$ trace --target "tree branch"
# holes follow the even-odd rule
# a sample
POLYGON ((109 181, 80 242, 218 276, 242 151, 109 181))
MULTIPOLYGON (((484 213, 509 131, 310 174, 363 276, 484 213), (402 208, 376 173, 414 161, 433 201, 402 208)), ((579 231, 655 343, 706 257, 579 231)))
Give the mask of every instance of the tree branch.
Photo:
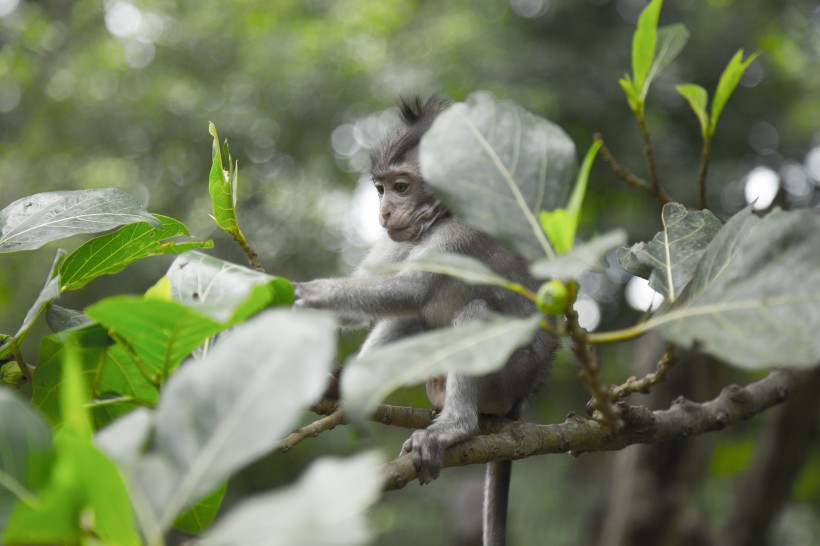
MULTIPOLYGON (((701 405, 679 397, 668 410, 652 411, 645 407, 637 407, 619 404, 624 427, 616 432, 595 421, 571 415, 561 424, 539 425, 528 423, 512 423, 502 426, 502 431, 495 434, 477 437, 452 447, 445 452, 444 467, 486 463, 492 461, 521 459, 537 455, 564 453, 575 455, 586 452, 618 450, 633 444, 648 444, 677 439, 723 429, 727 426, 752 417, 785 400, 797 386, 816 371, 778 368, 763 379, 743 387, 732 385, 724 388, 718 397, 701 405)), ((386 477, 385 490, 400 489, 417 477, 412 458, 409 454, 382 465, 381 470, 386 477)))
POLYGON ((290 451, 295 445, 308 438, 315 438, 321 433, 330 430, 343 423, 342 411, 338 408, 336 411, 293 432, 283 440, 279 444, 277 451, 284 452, 290 451))

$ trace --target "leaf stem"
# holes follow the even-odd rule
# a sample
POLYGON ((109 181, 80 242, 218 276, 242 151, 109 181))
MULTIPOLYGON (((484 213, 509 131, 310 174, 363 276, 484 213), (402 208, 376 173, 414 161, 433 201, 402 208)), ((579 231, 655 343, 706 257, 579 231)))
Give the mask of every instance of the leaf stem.
POLYGON ((587 333, 587 343, 592 344, 599 344, 626 341, 639 337, 645 333, 647 329, 647 323, 640 323, 631 327, 624 329, 607 332, 591 333, 587 333))
POLYGON ((105 406, 123 403, 134 403, 147 408, 153 408, 155 404, 147 400, 132 396, 117 396, 117 397, 102 399, 95 399, 83 404, 83 407, 92 408, 105 407, 105 406))

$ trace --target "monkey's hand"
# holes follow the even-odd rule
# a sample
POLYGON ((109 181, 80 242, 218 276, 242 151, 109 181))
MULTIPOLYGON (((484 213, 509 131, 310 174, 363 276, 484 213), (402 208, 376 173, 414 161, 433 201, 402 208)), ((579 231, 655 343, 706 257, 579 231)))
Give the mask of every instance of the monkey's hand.
POLYGON ((335 279, 319 279, 307 282, 293 282, 294 292, 294 300, 293 307, 297 309, 324 309, 334 311, 342 328, 351 329, 363 328, 369 326, 370 321, 365 314, 356 312, 350 309, 351 305, 345 301, 343 292, 337 289, 336 285, 339 281, 335 279))
POLYGON ((404 442, 400 454, 401 455, 412 453, 413 462, 416 469, 419 481, 423 485, 429 483, 438 477, 443 464, 443 458, 444 452, 448 446, 443 445, 435 431, 428 430, 435 425, 431 425, 428 429, 414 431, 410 438, 404 442))

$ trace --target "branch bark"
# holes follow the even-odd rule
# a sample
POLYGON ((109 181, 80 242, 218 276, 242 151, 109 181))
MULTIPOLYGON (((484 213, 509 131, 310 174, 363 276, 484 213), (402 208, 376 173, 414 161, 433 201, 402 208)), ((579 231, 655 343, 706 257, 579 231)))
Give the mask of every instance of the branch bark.
MULTIPOLYGON (((514 422, 501 425, 498 433, 475 438, 452 447, 445 452, 444 467, 486 463, 491 461, 523 459, 531 456, 558 453, 569 453, 575 456, 587 452, 619 450, 632 444, 647 444, 679 439, 722 429, 732 424, 752 417, 785 400, 798 385, 816 372, 812 370, 798 370, 790 368, 778 368, 763 379, 743 387, 732 385, 727 387, 713 400, 700 404, 679 397, 668 410, 652 411, 645 407, 619 404, 624 425, 623 429, 614 431, 596 422, 571 414, 563 423, 548 425, 514 422)), ((400 489, 417 477, 410 454, 381 465, 381 470, 386 477, 385 490, 400 489)))

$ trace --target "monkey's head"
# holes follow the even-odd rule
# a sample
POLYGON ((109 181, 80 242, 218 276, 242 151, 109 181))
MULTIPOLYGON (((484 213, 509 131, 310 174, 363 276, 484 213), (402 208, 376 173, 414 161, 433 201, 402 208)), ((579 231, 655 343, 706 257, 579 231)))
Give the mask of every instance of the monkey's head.
POLYGON ((431 126, 436 117, 449 104, 442 98, 434 94, 423 102, 418 97, 411 101, 402 100, 400 105, 401 125, 389 135, 371 152, 371 176, 380 200, 380 222, 391 239, 397 242, 418 241, 436 221, 447 214, 446 208, 440 203, 422 177, 419 165, 418 149, 421 138, 431 126))

